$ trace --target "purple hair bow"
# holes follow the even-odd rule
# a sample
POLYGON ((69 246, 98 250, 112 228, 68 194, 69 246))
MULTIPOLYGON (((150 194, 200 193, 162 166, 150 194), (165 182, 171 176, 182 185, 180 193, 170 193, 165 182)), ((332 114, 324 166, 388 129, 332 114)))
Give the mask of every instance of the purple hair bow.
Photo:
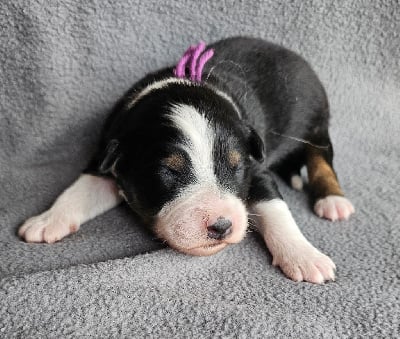
POLYGON ((174 71, 175 76, 179 78, 185 78, 186 74, 185 73, 187 66, 190 71, 190 80, 200 82, 204 66, 209 59, 214 55, 214 49, 209 49, 205 51, 206 46, 204 42, 201 42, 197 45, 190 46, 181 58, 178 63, 174 71))

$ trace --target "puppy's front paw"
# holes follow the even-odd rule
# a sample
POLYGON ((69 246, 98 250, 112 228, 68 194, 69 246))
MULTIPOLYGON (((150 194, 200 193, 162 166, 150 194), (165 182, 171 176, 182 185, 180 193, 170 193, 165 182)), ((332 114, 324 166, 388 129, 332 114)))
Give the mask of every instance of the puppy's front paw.
POLYGON ((354 213, 354 208, 351 202, 347 198, 340 196, 334 195, 330 195, 317 201, 314 206, 314 211, 319 217, 328 219, 332 221, 348 219, 350 215, 354 213))
POLYGON ((42 242, 53 243, 60 240, 71 233, 75 233, 79 228, 79 224, 70 221, 65 215, 49 210, 39 215, 30 218, 19 228, 18 235, 28 243, 37 242, 42 242))
POLYGON ((273 265, 280 267, 284 274, 289 278, 295 281, 305 281, 317 284, 321 284, 326 281, 335 280, 335 274, 336 266, 330 258, 319 251, 309 243, 307 243, 302 246, 295 245, 297 247, 288 248, 281 252, 273 255, 273 265))

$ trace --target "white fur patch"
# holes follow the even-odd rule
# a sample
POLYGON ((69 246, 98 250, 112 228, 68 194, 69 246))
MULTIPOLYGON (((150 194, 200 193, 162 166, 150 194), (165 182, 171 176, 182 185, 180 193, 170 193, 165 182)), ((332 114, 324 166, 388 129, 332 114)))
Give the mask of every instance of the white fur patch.
POLYGON ((126 108, 128 109, 134 106, 138 100, 147 95, 151 92, 155 90, 164 88, 170 84, 176 84, 193 85, 193 82, 190 81, 186 79, 176 78, 177 77, 172 77, 170 78, 164 79, 153 83, 143 89, 139 92, 134 94, 134 95, 132 99, 133 100, 128 103, 126 108))
POLYGON ((270 201, 257 203, 253 208, 259 217, 259 230, 263 236, 267 246, 273 257, 273 265, 279 266, 286 276, 295 281, 305 281, 320 284, 328 280, 334 280, 335 276, 334 271, 336 266, 329 257, 323 254, 309 243, 307 239, 304 237, 293 218, 286 203, 280 199, 274 199, 270 201))
POLYGON ((61 194, 50 209, 39 215, 28 219, 19 229, 18 234, 28 242, 42 242, 53 243, 78 230, 81 224, 114 207, 122 200, 118 195, 116 186, 114 180, 85 174, 83 174, 67 189, 61 194))
MULTIPOLYGON (((137 93, 134 93, 131 101, 127 104, 126 108, 129 109, 135 105, 137 101, 150 93, 155 90, 161 89, 166 87, 170 84, 181 84, 189 86, 197 85, 190 80, 181 78, 173 77, 157 81, 149 85, 137 93)), ((230 96, 224 92, 213 86, 209 84, 203 84, 207 87, 212 90, 218 95, 230 103, 237 113, 240 118, 241 116, 240 111, 236 104, 230 96)))
POLYGON ((185 104, 177 104, 172 107, 170 118, 176 127, 181 131, 185 138, 183 146, 191 161, 194 171, 196 181, 202 185, 217 186, 217 180, 214 172, 213 149, 214 147, 215 131, 205 117, 193 107, 185 104))
POLYGON ((303 181, 301 177, 302 176, 297 175, 293 175, 291 178, 291 185, 293 189, 300 191, 303 189, 303 181))

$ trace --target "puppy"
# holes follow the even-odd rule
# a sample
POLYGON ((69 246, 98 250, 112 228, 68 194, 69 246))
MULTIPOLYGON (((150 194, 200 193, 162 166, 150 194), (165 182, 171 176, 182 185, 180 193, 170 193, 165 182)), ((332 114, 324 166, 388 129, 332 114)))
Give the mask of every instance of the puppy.
POLYGON ((259 39, 237 37, 216 42, 205 51, 205 45, 191 46, 176 68, 167 68, 148 75, 133 86, 118 102, 108 118, 97 150, 83 174, 59 197, 48 211, 27 220, 19 229, 19 236, 29 242, 42 242, 53 243, 78 230, 81 224, 114 207, 124 199, 157 236, 179 251, 193 255, 210 255, 242 240, 246 233, 249 212, 258 219, 257 227, 273 257, 273 265, 279 266, 286 276, 296 281, 320 283, 335 278, 335 266, 331 259, 312 246, 302 234, 277 188, 272 172, 276 173, 296 189, 301 190, 303 185, 300 169, 305 165, 308 172, 308 181, 314 202, 314 211, 318 216, 332 221, 346 219, 355 211, 352 204, 345 198, 332 165, 333 150, 328 131, 329 109, 325 91, 313 70, 300 56, 284 48, 259 39))

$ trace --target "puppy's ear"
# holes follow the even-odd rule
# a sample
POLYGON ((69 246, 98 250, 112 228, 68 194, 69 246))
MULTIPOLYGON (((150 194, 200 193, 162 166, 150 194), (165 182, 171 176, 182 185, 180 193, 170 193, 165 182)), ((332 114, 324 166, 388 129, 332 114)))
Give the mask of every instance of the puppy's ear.
POLYGON ((259 162, 263 162, 265 157, 265 149, 264 144, 261 138, 257 132, 250 126, 248 126, 249 131, 248 136, 248 145, 250 154, 253 158, 259 162))
POLYGON ((108 144, 105 150, 102 161, 101 162, 99 167, 99 171, 101 174, 105 174, 110 173, 113 165, 118 158, 120 154, 119 147, 119 141, 115 139, 112 139, 108 144))

